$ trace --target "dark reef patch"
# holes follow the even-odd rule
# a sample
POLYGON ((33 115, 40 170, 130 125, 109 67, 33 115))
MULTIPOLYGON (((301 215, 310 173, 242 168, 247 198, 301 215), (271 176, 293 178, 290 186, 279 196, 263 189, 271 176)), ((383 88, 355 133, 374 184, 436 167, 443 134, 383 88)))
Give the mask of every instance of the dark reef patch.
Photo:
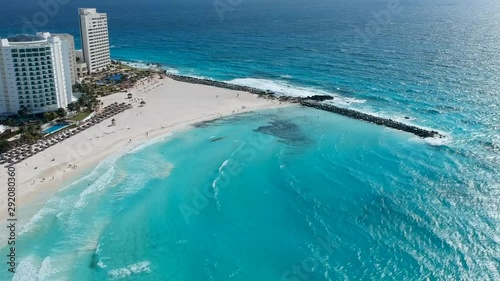
POLYGON ((302 131, 299 125, 289 121, 283 120, 275 120, 269 122, 269 125, 261 126, 253 131, 273 136, 279 139, 279 141, 287 144, 297 146, 301 146, 306 145, 312 143, 312 140, 306 135, 302 131))

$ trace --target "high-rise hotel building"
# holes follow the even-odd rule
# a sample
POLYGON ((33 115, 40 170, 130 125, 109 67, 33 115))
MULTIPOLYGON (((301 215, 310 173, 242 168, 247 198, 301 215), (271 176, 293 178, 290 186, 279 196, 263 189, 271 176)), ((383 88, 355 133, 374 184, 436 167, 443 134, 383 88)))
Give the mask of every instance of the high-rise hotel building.
POLYGON ((39 33, 35 35, 19 35, 4 39, 0 38, 0 115, 16 115, 20 109, 26 108, 33 113, 39 113, 58 110, 58 108, 65 108, 73 100, 69 60, 64 59, 70 55, 64 50, 62 39, 49 33, 39 33))
POLYGON ((62 44, 63 52, 68 54, 68 55, 64 57, 65 63, 65 64, 69 64, 70 68, 69 76, 67 80, 70 80, 72 85, 76 84, 78 78, 76 65, 77 65, 76 57, 75 44, 74 38, 72 35, 68 34, 52 34, 52 36, 61 38, 62 44))
POLYGON ((95 73, 105 68, 111 63, 110 54, 108 30, 107 19, 107 14, 103 13, 97 13, 96 9, 86 9, 80 8, 79 11, 80 25, 80 29, 82 45, 82 50, 89 74, 95 73))

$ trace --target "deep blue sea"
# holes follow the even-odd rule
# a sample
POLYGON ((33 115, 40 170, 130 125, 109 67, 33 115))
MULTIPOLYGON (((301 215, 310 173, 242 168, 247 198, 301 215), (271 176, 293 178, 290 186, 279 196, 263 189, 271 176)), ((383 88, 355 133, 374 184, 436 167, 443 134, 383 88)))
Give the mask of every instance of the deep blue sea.
POLYGON ((68 32, 78 37, 77 7, 95 7, 108 14, 113 58, 141 65, 150 62, 161 63, 170 72, 231 82, 301 96, 320 93, 334 95, 336 104, 438 130, 447 136, 446 141, 423 140, 411 135, 309 108, 292 107, 238 115, 186 130, 105 160, 51 198, 18 234, 20 264, 16 276, 0 270, 0 280, 176 280, 180 281, 229 280, 500 280, 500 2, 496 0, 258 0, 108 1, 53 0, 57 7, 46 11, 34 0, 0 1, 0 37, 31 31, 68 32), (211 137, 222 138, 213 143, 211 137))

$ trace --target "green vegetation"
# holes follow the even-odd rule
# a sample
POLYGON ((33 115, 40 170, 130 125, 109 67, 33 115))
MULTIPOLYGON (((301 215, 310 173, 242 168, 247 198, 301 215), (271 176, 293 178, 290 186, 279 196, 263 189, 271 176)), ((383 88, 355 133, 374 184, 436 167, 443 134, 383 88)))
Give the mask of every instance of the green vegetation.
POLYGON ((87 77, 80 83, 73 86, 73 91, 93 95, 98 97, 124 91, 134 86, 141 79, 150 77, 154 74, 164 77, 165 73, 160 70, 161 64, 149 64, 153 69, 137 69, 119 62, 114 61, 107 68, 91 76, 87 77), (109 78, 117 75, 121 75, 118 80, 111 79, 109 78))
POLYGON ((101 104, 101 103, 94 94, 84 94, 75 102, 68 104, 68 110, 74 112, 92 112, 96 110, 101 104))
MULTIPOLYGON (((107 68, 98 73, 85 78, 79 83, 73 86, 73 91, 83 93, 83 95, 75 102, 69 104, 67 110, 76 114, 68 120, 79 121, 83 120, 103 104, 97 98, 119 92, 123 92, 132 87, 138 82, 145 78, 150 78, 156 75, 161 78, 165 77, 165 72, 161 70, 161 64, 148 64, 152 68, 145 70, 132 67, 119 62, 114 61, 107 68), (120 79, 111 79, 109 78, 120 74, 120 79)), ((44 134, 41 130, 42 124, 65 118, 67 115, 67 111, 61 108, 53 112, 48 112, 41 114, 34 114, 28 107, 22 107, 16 116, 12 116, 5 120, 0 121, 1 124, 18 129, 8 130, 0 136, 0 152, 4 152, 10 149, 23 144, 32 144, 42 138, 44 134), (22 134, 19 139, 10 142, 7 140, 19 134, 22 134)), ((127 97, 132 98, 131 93, 127 97)), ((142 101, 141 106, 146 104, 142 101)))
POLYGON ((93 112, 86 111, 82 111, 84 112, 80 112, 75 115, 76 116, 71 117, 71 120, 76 121, 81 121, 90 115, 93 112))
POLYGON ((20 141, 24 143, 31 144, 35 143, 37 141, 43 137, 43 134, 41 130, 41 126, 38 124, 31 124, 20 128, 21 137, 20 141))
POLYGON ((8 130, 1 135, 0 136, 0 152, 5 152, 14 147, 24 144, 32 144, 41 139, 44 135, 41 129, 41 125, 58 119, 64 118, 67 114, 66 110, 60 107, 57 111, 42 113, 44 114, 34 114, 28 108, 24 107, 19 110, 18 115, 9 117, 9 118, 0 122, 0 124, 10 127, 17 127, 17 130, 8 130), (7 140, 19 134, 22 136, 17 140, 10 142, 7 140))

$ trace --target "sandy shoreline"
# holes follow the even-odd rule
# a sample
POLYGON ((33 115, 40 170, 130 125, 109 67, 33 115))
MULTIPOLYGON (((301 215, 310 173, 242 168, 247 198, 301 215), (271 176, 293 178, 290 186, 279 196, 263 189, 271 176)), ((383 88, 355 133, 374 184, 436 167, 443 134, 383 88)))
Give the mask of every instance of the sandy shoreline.
MULTIPOLYGON (((133 108, 115 116, 116 126, 111 126, 111 119, 107 120, 48 149, 16 165, 17 184, 16 189, 16 210, 21 226, 32 216, 35 211, 43 206, 50 196, 62 188, 71 179, 91 168, 107 157, 135 147, 149 140, 186 128, 195 123, 215 119, 233 114, 275 107, 279 106, 279 101, 262 99, 253 94, 208 86, 185 83, 168 78, 146 81, 130 91, 133 95, 133 108), (138 105, 141 98, 147 103, 143 108, 138 105)), ((0 219, 5 220, 7 213, 7 188, 1 188, 0 193, 0 219)), ((126 93, 119 93, 102 98, 105 106, 114 102, 129 102, 126 93)), ((0 174, 0 181, 3 186, 7 187, 7 172, 5 168, 5 172, 0 174)), ((3 227, 0 236, 3 245, 6 232, 3 227)))

